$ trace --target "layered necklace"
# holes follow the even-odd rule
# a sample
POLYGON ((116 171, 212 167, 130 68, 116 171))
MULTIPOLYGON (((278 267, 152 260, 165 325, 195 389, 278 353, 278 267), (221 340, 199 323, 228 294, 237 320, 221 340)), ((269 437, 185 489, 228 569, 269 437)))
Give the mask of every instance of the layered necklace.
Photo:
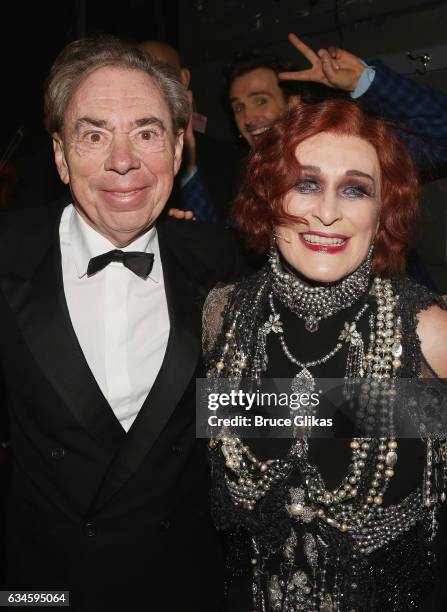
POLYGON ((325 363, 338 353, 343 346, 344 341, 349 345, 345 377, 347 381, 353 379, 356 375, 363 376, 364 353, 363 348, 363 341, 361 335, 356 328, 356 324, 367 310, 369 305, 365 303, 356 315, 351 323, 345 322, 343 328, 340 332, 337 343, 333 349, 318 359, 303 362, 297 359, 290 351, 286 343, 282 323, 274 305, 273 293, 269 293, 269 299, 271 314, 263 329, 265 336, 272 332, 278 334, 280 344, 285 355, 289 361, 298 366, 300 370, 295 376, 291 386, 293 392, 298 393, 311 393, 315 388, 315 380, 309 369, 325 363))
POLYGON ((323 319, 330 317, 337 312, 352 306, 366 291, 370 282, 371 266, 373 247, 371 246, 364 262, 352 273, 339 282, 326 284, 322 286, 311 286, 283 268, 280 261, 279 253, 275 248, 271 249, 269 258, 273 277, 273 291, 285 306, 304 321, 306 331, 313 332, 318 330, 319 322, 323 319))
MULTIPOLYGON (((292 383, 292 390, 298 392, 308 391, 315 384, 310 368, 328 361, 347 343, 348 349, 345 379, 362 378, 363 407, 370 415, 386 406, 386 413, 391 416, 394 398, 394 379, 401 365, 402 345, 401 322, 394 312, 397 300, 390 281, 375 278, 369 292, 375 299, 378 309, 370 315, 369 347, 365 353, 362 335, 356 328, 356 324, 369 308, 367 303, 360 308, 353 321, 344 323, 336 346, 321 358, 311 361, 301 361, 291 353, 286 343, 283 325, 274 305, 275 297, 285 304, 295 295, 291 310, 307 322, 306 302, 312 293, 318 296, 311 307, 313 320, 318 321, 329 316, 324 305, 324 296, 328 296, 331 313, 348 308, 366 292, 370 284, 367 279, 371 264, 371 249, 367 259, 351 276, 329 288, 309 288, 301 293, 298 288, 304 286, 303 282, 281 269, 277 253, 272 253, 270 259, 271 270, 250 302, 251 313, 243 313, 243 306, 236 307, 225 335, 222 351, 208 375, 212 377, 229 377, 235 381, 243 376, 259 379, 261 370, 265 371, 268 361, 266 350, 266 337, 271 333, 278 334, 283 352, 289 360, 300 368, 292 383), (244 340, 238 330, 243 330, 243 320, 254 320, 254 315, 266 298, 270 307, 269 319, 258 328, 256 347, 248 348, 250 333, 244 340)), ((261 462, 241 440, 227 432, 209 442, 213 448, 220 443, 227 467, 237 478, 226 477, 229 493, 236 505, 252 510, 273 483, 284 476, 293 465, 299 465, 306 486, 299 490, 291 491, 291 502, 287 508, 290 515, 296 517, 319 518, 344 533, 354 530, 357 534, 370 518, 374 507, 380 506, 397 462, 397 442, 392 433, 392 416, 388 419, 378 414, 387 434, 377 440, 370 438, 353 438, 350 443, 352 459, 348 472, 334 490, 327 490, 319 472, 307 462, 307 439, 298 440, 291 449, 288 461, 261 462), (359 510, 345 503, 359 495, 358 483, 370 477, 369 487, 363 486, 364 498, 359 510), (371 460, 376 467, 371 472, 371 460)), ((358 542, 361 549, 363 540, 359 536, 358 542)))

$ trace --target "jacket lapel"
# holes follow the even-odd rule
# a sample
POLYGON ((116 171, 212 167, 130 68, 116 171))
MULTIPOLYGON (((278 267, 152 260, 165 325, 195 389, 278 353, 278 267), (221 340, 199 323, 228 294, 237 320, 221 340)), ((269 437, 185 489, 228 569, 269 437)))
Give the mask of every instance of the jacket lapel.
POLYGON ((75 417, 98 443, 110 452, 115 452, 126 435, 101 392, 85 359, 72 326, 64 294, 58 230, 60 218, 59 214, 37 267, 25 273, 23 268, 16 270, 16 274, 5 276, 0 272, 0 286, 15 316, 24 338, 36 362, 59 396, 75 417))
POLYGON ((149 393, 122 446, 118 452, 91 508, 92 513, 98 510, 127 480, 138 468, 154 444, 171 417, 185 390, 191 381, 201 355, 201 311, 200 298, 194 286, 187 280, 183 267, 170 247, 165 228, 161 225, 158 229, 158 234, 170 323, 170 332, 165 356, 160 370, 152 388, 149 393))

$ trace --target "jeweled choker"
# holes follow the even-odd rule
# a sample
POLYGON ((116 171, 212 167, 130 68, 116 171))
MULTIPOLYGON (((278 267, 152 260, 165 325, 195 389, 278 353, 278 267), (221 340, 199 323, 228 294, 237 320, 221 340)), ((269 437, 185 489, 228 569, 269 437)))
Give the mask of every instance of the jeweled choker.
POLYGON ((354 304, 368 288, 370 282, 372 255, 373 247, 371 246, 364 262, 351 274, 340 281, 319 286, 310 286, 293 274, 285 271, 281 263, 277 249, 273 247, 270 252, 269 259, 273 275, 272 289, 277 298, 290 310, 305 321, 305 328, 310 332, 316 331, 320 321, 354 304))

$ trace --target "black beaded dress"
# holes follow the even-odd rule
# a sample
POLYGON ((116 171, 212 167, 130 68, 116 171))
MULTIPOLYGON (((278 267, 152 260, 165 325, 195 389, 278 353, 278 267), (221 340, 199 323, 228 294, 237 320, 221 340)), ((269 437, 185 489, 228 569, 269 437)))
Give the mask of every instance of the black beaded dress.
MULTIPOLYGON (((394 475, 379 508, 372 548, 361 551, 351 536, 323 520, 313 511, 306 512, 306 487, 302 465, 317 466, 328 490, 334 489, 346 473, 351 461, 350 439, 319 438, 302 440, 253 438, 242 442, 262 464, 274 460, 282 462, 281 477, 271 480, 267 489, 251 508, 235 503, 227 484, 236 477, 228 468, 219 439, 211 440, 210 459, 213 480, 212 507, 216 526, 227 535, 227 597, 226 612, 293 612, 297 611, 348 612, 427 610, 434 611, 447 610, 446 561, 447 540, 445 506, 440 500, 444 491, 441 472, 445 475, 444 442, 435 441, 436 454, 430 444, 430 464, 427 463, 428 442, 423 439, 398 439, 398 456, 394 475), (433 503, 426 505, 421 492, 427 481, 427 469, 437 473, 432 489, 433 503), (302 502, 303 512, 291 514, 292 501, 302 502), (392 512, 393 520, 379 519, 392 512)), ((321 322, 316 332, 307 331, 302 320, 277 300, 275 306, 281 320, 289 351, 302 361, 317 360, 335 345, 345 322, 351 322, 364 304, 374 299, 367 292, 355 303, 321 322)), ((254 302, 270 272, 266 269, 236 286, 215 289, 208 298, 204 313, 205 346, 210 372, 218 359, 235 309, 254 302)), ((416 330, 416 316, 419 311, 441 301, 407 278, 392 283, 398 296, 398 313, 402 320, 403 348, 401 375, 407 377, 435 376, 422 357, 416 330)), ((294 378, 298 367, 287 358, 276 334, 269 334, 266 345, 268 364, 263 374, 264 378, 294 378)), ((344 348, 326 362, 312 368, 312 374, 320 379, 345 376, 346 352, 344 348)), ((258 311, 246 317, 245 325, 260 326, 269 318, 269 302, 266 293, 260 300, 258 311)), ((357 323, 357 328, 366 338, 368 334, 368 316, 364 315, 357 323)), ((379 441, 373 439, 365 456, 377 455, 379 441)), ((358 482, 358 489, 369 486, 367 482, 358 482)))

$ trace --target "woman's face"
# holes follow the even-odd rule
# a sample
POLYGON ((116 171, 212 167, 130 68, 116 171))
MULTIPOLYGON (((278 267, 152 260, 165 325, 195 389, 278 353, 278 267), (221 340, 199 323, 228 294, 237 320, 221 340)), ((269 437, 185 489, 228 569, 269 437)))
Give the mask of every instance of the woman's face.
POLYGON ((284 204, 286 211, 307 221, 277 226, 275 231, 278 248, 288 265, 310 280, 321 282, 334 282, 353 272, 365 259, 378 227, 381 198, 381 170, 375 148, 367 141, 355 136, 341 136, 323 132, 305 140, 297 147, 296 155, 301 167, 301 174, 294 188, 285 195, 284 204))

